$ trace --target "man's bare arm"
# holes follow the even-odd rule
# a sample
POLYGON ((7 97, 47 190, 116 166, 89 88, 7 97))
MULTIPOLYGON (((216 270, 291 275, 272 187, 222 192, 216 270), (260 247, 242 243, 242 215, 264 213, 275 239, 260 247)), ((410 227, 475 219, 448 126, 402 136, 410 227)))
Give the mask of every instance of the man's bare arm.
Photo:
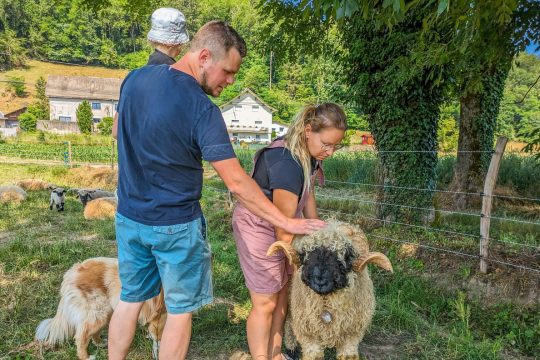
POLYGON ((275 226, 279 227, 292 234, 307 234, 324 227, 325 223, 323 221, 315 219, 295 219, 286 217, 274 204, 268 200, 254 180, 247 175, 236 158, 233 158, 225 160, 210 162, 227 187, 244 206, 256 215, 268 221, 275 226))

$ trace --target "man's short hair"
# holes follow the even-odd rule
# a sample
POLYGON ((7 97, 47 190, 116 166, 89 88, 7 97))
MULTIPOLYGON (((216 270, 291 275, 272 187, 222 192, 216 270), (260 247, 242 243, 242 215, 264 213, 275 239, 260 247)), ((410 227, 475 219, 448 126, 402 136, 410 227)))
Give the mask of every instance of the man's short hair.
POLYGON ((244 40, 236 31, 233 27, 223 21, 215 20, 209 22, 202 26, 192 39, 190 51, 196 51, 205 48, 209 50, 213 56, 220 58, 226 54, 233 46, 237 50, 243 59, 247 53, 247 48, 244 40))

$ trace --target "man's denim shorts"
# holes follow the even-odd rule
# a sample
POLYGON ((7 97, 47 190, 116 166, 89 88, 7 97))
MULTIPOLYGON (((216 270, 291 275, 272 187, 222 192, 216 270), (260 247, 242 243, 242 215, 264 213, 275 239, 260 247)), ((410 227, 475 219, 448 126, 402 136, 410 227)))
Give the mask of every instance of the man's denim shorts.
POLYGON ((116 218, 116 235, 118 247, 119 273, 122 287, 120 299, 126 302, 142 302, 158 295, 162 285, 165 293, 165 302, 168 313, 178 314, 191 312, 213 301, 213 294, 211 266, 211 251, 206 239, 206 224, 203 217, 197 219, 187 223, 167 226, 149 226, 134 221, 117 213, 116 218))

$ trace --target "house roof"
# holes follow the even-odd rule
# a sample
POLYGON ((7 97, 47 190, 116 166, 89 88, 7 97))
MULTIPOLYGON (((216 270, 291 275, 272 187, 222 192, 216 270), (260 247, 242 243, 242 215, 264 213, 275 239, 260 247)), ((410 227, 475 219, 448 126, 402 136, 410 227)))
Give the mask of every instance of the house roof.
POLYGON ((225 110, 225 108, 229 107, 236 103, 239 100, 245 95, 248 94, 252 95, 259 104, 267 109, 271 112, 273 112, 277 110, 267 104, 257 95, 250 89, 249 88, 245 88, 239 95, 225 103, 220 106, 220 110, 225 110))
POLYGON ((113 78, 86 77, 78 76, 62 76, 50 75, 47 80, 46 91, 46 96, 50 97, 65 98, 70 98, 92 100, 119 100, 120 87, 123 79, 113 78))

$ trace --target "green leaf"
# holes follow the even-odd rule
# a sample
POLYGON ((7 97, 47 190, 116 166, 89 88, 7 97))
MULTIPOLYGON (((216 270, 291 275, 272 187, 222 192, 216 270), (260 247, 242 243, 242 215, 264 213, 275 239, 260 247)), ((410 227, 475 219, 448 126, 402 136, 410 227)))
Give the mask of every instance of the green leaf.
POLYGON ((439 16, 440 15, 446 10, 448 9, 449 1, 450 0, 440 0, 437 11, 437 15, 439 16))

